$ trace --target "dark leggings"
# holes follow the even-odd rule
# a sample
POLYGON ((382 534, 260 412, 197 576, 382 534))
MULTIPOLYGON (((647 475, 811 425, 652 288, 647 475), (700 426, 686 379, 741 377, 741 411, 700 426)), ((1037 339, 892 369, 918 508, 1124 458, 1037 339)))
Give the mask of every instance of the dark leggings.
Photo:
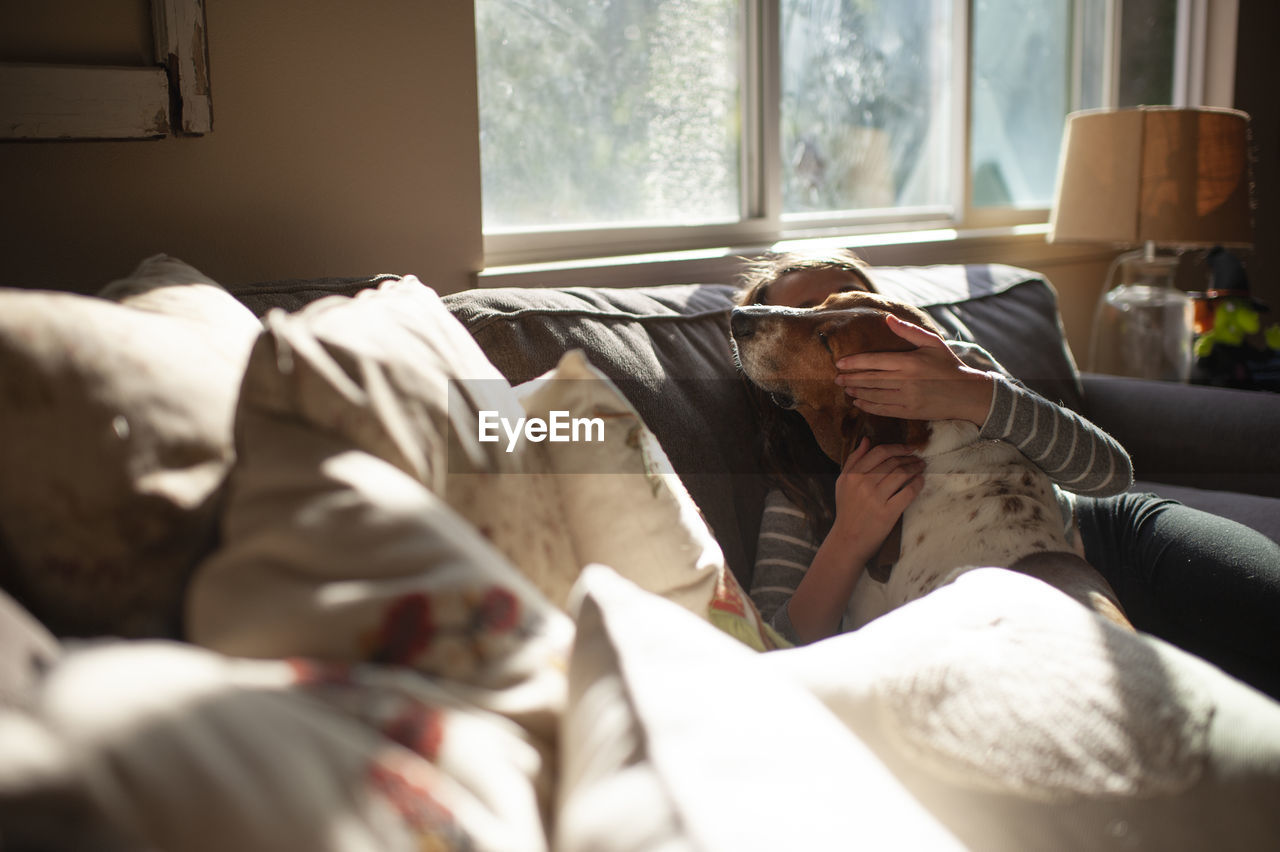
POLYGON ((1280 698, 1280 545, 1250 527, 1147 493, 1126 493, 1110 498, 1077 498, 1077 515, 1088 560, 1111 584, 1134 626, 1199 656, 1274 697, 1280 698))

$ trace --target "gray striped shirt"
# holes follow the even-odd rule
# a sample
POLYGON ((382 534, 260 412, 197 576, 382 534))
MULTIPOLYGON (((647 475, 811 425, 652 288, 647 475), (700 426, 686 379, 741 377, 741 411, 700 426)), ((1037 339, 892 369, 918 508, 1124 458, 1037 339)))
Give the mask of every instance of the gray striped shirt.
MULTIPOLYGON (((1050 402, 1013 380, 984 349, 974 344, 951 341, 947 344, 967 365, 997 374, 991 408, 979 433, 985 438, 1004 440, 1014 445, 1051 478, 1067 513, 1071 503, 1063 492, 1102 497, 1123 492, 1133 483, 1132 465, 1127 453, 1116 440, 1076 413, 1050 402)), ((762 617, 791 642, 797 642, 785 605, 798 587, 820 544, 813 538, 807 516, 778 489, 772 489, 766 497, 750 594, 762 617)))

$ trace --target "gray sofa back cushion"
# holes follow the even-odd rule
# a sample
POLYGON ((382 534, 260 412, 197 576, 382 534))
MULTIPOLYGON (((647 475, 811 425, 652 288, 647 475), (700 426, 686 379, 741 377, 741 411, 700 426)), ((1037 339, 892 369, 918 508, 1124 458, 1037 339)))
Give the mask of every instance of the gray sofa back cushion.
MULTIPOLYGON (((656 435, 719 539, 731 568, 745 582, 749 580, 765 490, 752 403, 732 363, 727 324, 736 288, 727 285, 669 285, 632 289, 572 288, 472 290, 444 297, 445 304, 469 330, 493 363, 514 384, 551 370, 562 352, 578 347, 621 388, 656 435)), ((910 268, 872 268, 871 275, 883 293, 925 307, 952 337, 980 343, 1021 380, 1045 396, 1078 409, 1083 405, 1080 380, 1062 331, 1055 292, 1043 278, 1026 270, 996 264, 910 268)))
POLYGON ((291 312, 298 310, 313 301, 331 295, 353 296, 361 290, 375 288, 382 282, 403 277, 399 275, 384 274, 364 277, 342 277, 311 279, 293 279, 227 286, 228 290, 258 316, 263 316, 271 309, 278 308, 291 312))

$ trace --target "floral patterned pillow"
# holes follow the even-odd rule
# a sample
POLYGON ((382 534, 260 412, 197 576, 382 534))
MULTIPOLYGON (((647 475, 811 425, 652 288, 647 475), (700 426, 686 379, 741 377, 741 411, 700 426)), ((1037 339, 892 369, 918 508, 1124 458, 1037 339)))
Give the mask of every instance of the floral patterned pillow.
MULTIPOLYGON (((479 531, 409 471, 361 448, 342 431, 308 421, 259 389, 243 395, 237 417, 238 458, 231 474, 221 547, 197 568, 188 598, 187 627, 192 641, 230 656, 273 659, 304 658, 316 667, 311 678, 326 698, 392 740, 411 743, 429 767, 392 748, 366 779, 403 817, 435 830, 441 784, 459 802, 472 783, 439 776, 435 710, 418 708, 405 695, 433 694, 467 717, 484 716, 484 728, 506 727, 497 738, 479 737, 477 725, 463 720, 456 723, 457 751, 450 751, 447 730, 443 748, 457 761, 470 760, 472 774, 499 773, 503 802, 521 805, 519 824, 527 828, 531 812, 537 831, 493 836, 479 848, 539 848, 545 843, 543 819, 551 807, 556 729, 564 706, 566 657, 573 630, 570 620, 479 531), (394 677, 404 695, 372 694, 366 680, 394 677)), ((470 817, 448 805, 468 832, 484 815, 470 817)), ((277 363, 253 359, 248 370, 277 370, 277 363)))
MULTIPOLYGON (((221 546, 197 568, 188 597, 187 628, 192 641, 229 654, 257 657, 308 657, 342 663, 366 662, 408 667, 450 685, 477 707, 499 711, 547 735, 563 700, 563 659, 573 630, 565 614, 471 524, 417 478, 390 461, 359 448, 350 437, 281 409, 281 399, 259 389, 242 393, 236 428, 239 454, 230 476, 230 495, 224 510, 221 546)), ((257 370, 277 370, 276 362, 253 358, 245 385, 253 387, 257 370)))

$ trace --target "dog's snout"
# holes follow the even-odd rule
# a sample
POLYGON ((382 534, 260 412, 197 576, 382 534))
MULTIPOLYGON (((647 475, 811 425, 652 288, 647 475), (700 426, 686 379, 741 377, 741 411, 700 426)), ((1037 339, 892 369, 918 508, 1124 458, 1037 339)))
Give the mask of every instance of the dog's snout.
POLYGON ((732 336, 738 339, 743 339, 751 336, 755 331, 756 322, 753 316, 739 309, 735 308, 732 312, 730 322, 732 336))

